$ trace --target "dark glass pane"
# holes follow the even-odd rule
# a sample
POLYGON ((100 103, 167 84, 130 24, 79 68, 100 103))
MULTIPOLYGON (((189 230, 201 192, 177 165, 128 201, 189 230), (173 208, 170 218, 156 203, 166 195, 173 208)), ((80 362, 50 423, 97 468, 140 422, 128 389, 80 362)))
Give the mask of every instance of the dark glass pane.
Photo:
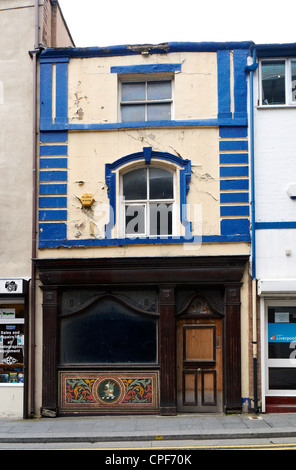
POLYGON ((273 105, 285 104, 285 61, 263 61, 261 70, 262 74, 262 104, 267 105, 273 105))
POLYGON ((161 104, 151 104, 147 105, 147 120, 149 121, 166 120, 170 120, 171 118, 171 104, 169 103, 165 103, 161 104))
POLYGON ((141 168, 129 172, 123 175, 123 195, 126 200, 142 200, 147 199, 147 171, 145 168, 141 168))
POLYGON ((143 105, 122 105, 121 108, 121 114, 122 122, 132 122, 145 121, 145 106, 143 105))
POLYGON ((157 82, 148 82, 147 85, 147 96, 148 100, 153 100, 170 99, 171 97, 171 81, 159 81, 157 82))
POLYGON ((292 84, 291 82, 292 92, 292 101, 296 101, 296 61, 292 61, 291 66, 291 76, 292 84))
POLYGON ((269 390, 296 390, 296 368, 269 368, 269 390))
POLYGON ((126 235, 141 235, 145 234, 145 205, 128 205, 125 209, 125 231, 126 235))
POLYGON ((122 83, 121 88, 121 100, 124 101, 141 101, 145 100, 145 83, 143 82, 131 82, 129 83, 122 83))
POLYGON ((173 190, 173 174, 167 170, 156 168, 151 168, 149 172, 149 185, 150 199, 171 199, 174 197, 173 190))
POLYGON ((172 208, 173 208, 172 204, 150 204, 150 235, 154 236, 159 235, 172 235, 172 208))
POLYGON ((89 307, 78 315, 61 319, 61 364, 80 364, 149 363, 155 363, 157 359, 157 320, 153 317, 148 317, 135 313, 127 307, 115 300, 105 299, 89 307))
POLYGON ((275 359, 288 359, 295 355, 296 329, 296 308, 287 306, 288 307, 268 307, 268 357, 275 359))

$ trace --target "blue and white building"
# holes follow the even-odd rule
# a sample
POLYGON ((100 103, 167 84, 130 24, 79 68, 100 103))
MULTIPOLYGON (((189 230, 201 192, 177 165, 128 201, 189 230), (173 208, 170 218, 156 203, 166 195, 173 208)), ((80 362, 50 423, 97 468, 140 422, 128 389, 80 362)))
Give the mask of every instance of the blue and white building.
POLYGON ((248 71, 250 78, 250 141, 252 224, 252 271, 253 279, 257 279, 257 291, 259 298, 258 316, 254 320, 253 325, 257 323, 258 329, 254 328, 254 343, 258 344, 257 356, 258 360, 258 391, 261 383, 262 411, 294 411, 296 402, 296 374, 295 361, 296 317, 296 270, 295 266, 296 246, 296 167, 295 163, 296 151, 296 139, 294 130, 296 122, 296 44, 252 45, 249 61, 248 71))

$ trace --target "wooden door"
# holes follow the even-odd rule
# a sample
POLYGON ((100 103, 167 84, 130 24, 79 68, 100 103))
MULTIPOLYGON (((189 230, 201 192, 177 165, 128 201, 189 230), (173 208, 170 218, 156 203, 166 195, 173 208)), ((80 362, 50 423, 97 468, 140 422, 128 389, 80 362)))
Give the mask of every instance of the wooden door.
POLYGON ((179 320, 177 328, 177 406, 179 412, 211 412, 215 413, 223 411, 223 369, 222 342, 222 319, 191 319, 179 320))

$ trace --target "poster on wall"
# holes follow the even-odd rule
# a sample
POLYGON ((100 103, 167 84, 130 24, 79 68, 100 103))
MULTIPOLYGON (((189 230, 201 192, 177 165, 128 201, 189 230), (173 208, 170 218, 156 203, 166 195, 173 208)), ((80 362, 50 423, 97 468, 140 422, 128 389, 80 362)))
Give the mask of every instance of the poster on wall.
POLYGON ((11 366, 15 364, 22 364, 23 362, 24 337, 23 332, 23 325, 7 324, 2 324, 0 330, 0 365, 3 364, 7 366, 11 366))

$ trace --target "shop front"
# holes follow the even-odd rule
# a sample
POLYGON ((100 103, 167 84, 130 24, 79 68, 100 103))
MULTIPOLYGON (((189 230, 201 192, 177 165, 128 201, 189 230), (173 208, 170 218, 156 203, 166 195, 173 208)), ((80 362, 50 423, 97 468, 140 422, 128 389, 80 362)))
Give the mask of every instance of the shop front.
POLYGON ((27 296, 28 282, 23 279, 0 279, 0 416, 18 417, 22 418, 25 414, 26 401, 24 396, 25 390, 26 368, 26 361, 27 355, 25 351, 25 343, 27 323, 27 296))
POLYGON ((267 412, 296 412, 296 310, 295 281, 291 280, 260 280, 258 286, 258 290, 260 298, 261 311, 262 377, 262 411, 267 412))
POLYGON ((220 412, 241 409, 241 356, 240 352, 241 332, 240 318, 241 308, 240 293, 242 279, 248 256, 223 256, 215 257, 132 258, 88 259, 39 259, 36 263, 41 281, 43 318, 42 416, 109 414, 158 413, 168 415, 180 412, 220 412))

